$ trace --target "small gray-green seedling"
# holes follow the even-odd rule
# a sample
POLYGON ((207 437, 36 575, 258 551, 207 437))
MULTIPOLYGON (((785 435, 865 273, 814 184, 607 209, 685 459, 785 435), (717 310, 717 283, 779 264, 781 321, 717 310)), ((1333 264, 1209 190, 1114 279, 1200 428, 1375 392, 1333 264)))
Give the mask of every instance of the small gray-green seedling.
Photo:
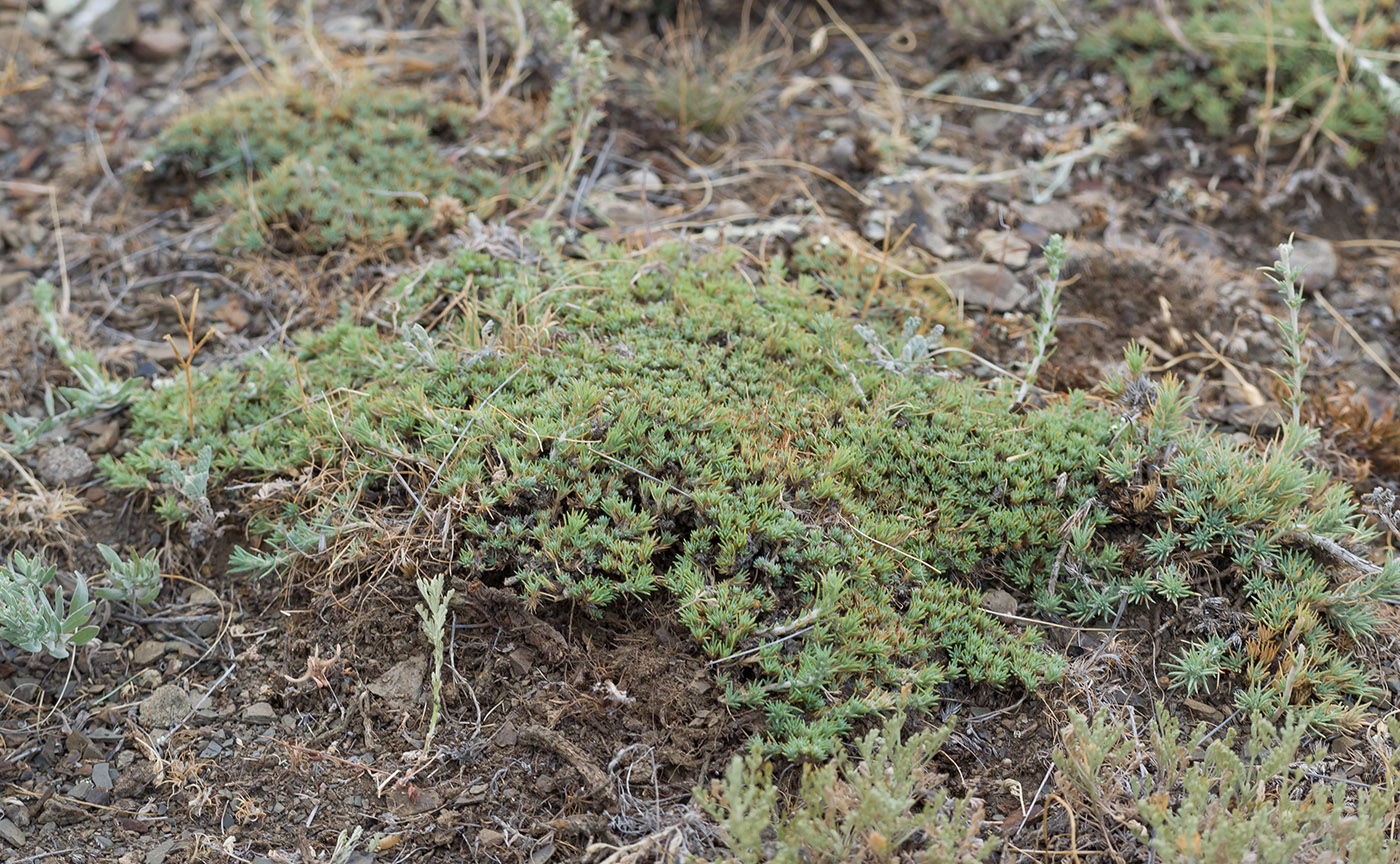
POLYGON ((1284 350, 1289 369, 1284 372, 1273 371, 1287 388, 1287 403, 1292 413, 1292 424, 1299 425, 1301 418, 1301 408, 1304 398, 1303 381, 1308 365, 1303 349, 1308 328, 1300 323, 1300 312, 1304 298, 1303 267, 1295 266, 1290 259, 1294 250, 1292 234, 1288 241, 1278 246, 1279 258, 1272 267, 1259 268, 1276 287, 1288 309, 1287 319, 1270 316, 1284 335, 1284 350))
POLYGON ((45 565, 38 556, 30 558, 15 550, 5 562, 0 562, 0 637, 22 650, 34 653, 44 651, 59 659, 69 657, 69 648, 83 645, 95 638, 99 628, 89 624, 96 603, 88 598, 88 590, 82 576, 78 577, 66 611, 62 587, 55 582, 51 599, 46 588, 54 579, 57 568, 45 565))
POLYGON ((59 412, 52 391, 45 392, 46 417, 36 418, 10 413, 0 415, 0 419, 11 433, 12 441, 1 445, 14 454, 24 453, 33 448, 43 435, 57 428, 67 421, 85 417, 100 410, 117 407, 127 403, 138 387, 135 380, 117 381, 106 374, 91 352, 76 349, 63 328, 54 304, 54 286, 46 280, 38 280, 31 289, 36 311, 44 326, 46 336, 61 360, 79 381, 80 387, 58 387, 58 394, 69 404, 67 409, 59 412))
POLYGON ((157 550, 152 549, 145 555, 137 555, 128 560, 123 560, 117 552, 105 544, 98 544, 98 551, 108 564, 107 585, 94 588, 92 593, 102 599, 127 602, 134 606, 149 603, 155 600, 160 590, 160 573, 157 561, 157 550))
POLYGON ((1056 234, 1050 237, 1043 247, 1047 268, 1046 276, 1036 278, 1037 287, 1040 293, 1041 305, 1034 336, 1034 353, 1029 363, 1022 383, 1015 400, 1016 405, 1023 402, 1034 383, 1040 367, 1050 353, 1055 333, 1055 323, 1059 310, 1061 273, 1066 260, 1063 236, 1056 234))
POLYGON ((157 513, 169 521, 186 525, 192 543, 197 546, 205 539, 219 534, 218 523, 226 513, 214 511, 208 497, 208 487, 213 455, 212 447, 205 445, 188 467, 173 458, 165 460, 160 479, 165 484, 173 488, 174 492, 163 495, 156 508, 157 513))
POLYGON ((934 350, 944 331, 943 325, 936 325, 928 336, 917 332, 922 320, 916 316, 911 316, 905 321, 899 355, 895 356, 881 342, 877 333, 870 327, 860 324, 855 325, 855 331, 865 342, 875 365, 890 372, 901 375, 932 363, 934 350))
POLYGON ((430 578, 417 579, 417 586, 426 604, 417 604, 416 609, 422 621, 423 631, 433 646, 434 667, 432 680, 433 688, 433 703, 429 726, 423 749, 425 753, 429 749, 439 717, 441 706, 442 670, 444 659, 446 631, 446 617, 449 605, 455 594, 455 590, 449 590, 444 594, 444 578, 442 573, 430 578))

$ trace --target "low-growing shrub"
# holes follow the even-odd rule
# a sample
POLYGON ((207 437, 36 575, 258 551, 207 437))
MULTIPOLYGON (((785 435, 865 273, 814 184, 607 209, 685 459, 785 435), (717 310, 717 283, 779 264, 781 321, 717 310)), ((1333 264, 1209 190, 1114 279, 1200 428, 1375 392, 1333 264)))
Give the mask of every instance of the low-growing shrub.
POLYGON ((862 718, 895 707, 928 708, 952 679, 1028 687, 1059 674, 1064 658, 1041 645, 1039 629, 1002 621, 981 607, 975 586, 992 577, 1017 590, 1038 613, 1086 620, 1114 616, 1129 602, 1178 602, 1211 585, 1239 596, 1252 613, 1248 631, 1223 635, 1219 652, 1176 659, 1184 685, 1237 674, 1250 707, 1306 706, 1312 723, 1346 723, 1377 690, 1351 648, 1376 628, 1376 601, 1396 595, 1396 564, 1358 575, 1329 551, 1370 541, 1351 491, 1306 462, 1310 431, 1295 426, 1261 453, 1191 423, 1179 381, 1149 382, 1139 350, 1110 386, 1118 401, 1101 406, 1082 393, 1050 398, 1040 410, 1013 411, 1014 381, 990 385, 957 378, 928 362, 879 363, 868 344, 929 346, 904 328, 912 310, 868 318, 857 336, 852 305, 812 274, 793 275, 780 260, 763 273, 744 273, 732 252, 692 258, 679 246, 630 257, 621 249, 592 248, 587 260, 562 260, 546 246, 522 264, 467 251, 406 280, 395 297, 398 332, 345 322, 301 337, 295 353, 270 352, 208 373, 196 384, 195 440, 189 440, 186 393, 154 390, 131 406, 136 451, 101 464, 111 482, 143 487, 165 470, 173 453, 213 448, 213 476, 263 482, 243 503, 259 545, 239 550, 232 563, 249 572, 335 572, 339 582, 387 561, 513 586, 530 607, 569 602, 588 612, 660 595, 713 664, 728 704, 764 712, 772 745, 790 757, 822 757, 862 718))

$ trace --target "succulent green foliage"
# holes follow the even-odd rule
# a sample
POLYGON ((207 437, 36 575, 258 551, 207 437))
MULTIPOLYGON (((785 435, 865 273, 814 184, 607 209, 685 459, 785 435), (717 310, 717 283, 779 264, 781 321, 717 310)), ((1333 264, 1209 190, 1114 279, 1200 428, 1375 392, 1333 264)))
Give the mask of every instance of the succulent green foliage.
POLYGON ((27 652, 43 652, 60 659, 68 657, 70 648, 84 645, 97 636, 98 627, 88 624, 97 605, 88 596, 88 590, 82 576, 78 577, 70 599, 65 603, 62 586, 55 581, 56 567, 46 565, 37 557, 28 557, 15 550, 6 561, 0 562, 0 638, 27 652))
POLYGON ((951 733, 952 725, 903 736, 905 714, 897 713, 879 729, 872 729, 858 742, 854 760, 843 750, 825 764, 804 766, 795 805, 783 813, 778 806, 778 790, 772 780, 772 768, 757 746, 730 762, 723 781, 714 781, 710 790, 694 789, 698 805, 720 825, 732 858, 744 864, 855 861, 974 862, 989 859, 997 841, 981 839, 982 819, 981 807, 964 799, 949 804, 947 791, 928 791, 941 784, 931 762, 951 733))
MULTIPOLYGON (((592 614, 628 599, 661 595, 713 664, 729 704, 764 712, 772 746, 790 757, 822 757, 861 718, 902 704, 927 709, 950 679, 1031 686, 1060 672, 1064 660, 1039 646, 1039 630, 1009 627, 981 607, 968 580, 997 573, 1046 611, 1109 617, 1126 601, 1182 600, 1204 573, 1253 574, 1261 599, 1271 583, 1298 594, 1298 574, 1281 566, 1291 552, 1326 589, 1306 596, 1316 619, 1307 662, 1325 664, 1297 681, 1292 701, 1338 701, 1369 693, 1334 622, 1359 615, 1346 632, 1358 632, 1393 578, 1369 587, 1346 582, 1289 537, 1301 526, 1339 542, 1360 540, 1354 504, 1300 459, 1307 437, 1289 437, 1259 456, 1190 425, 1179 382, 1146 380, 1144 353, 1114 383, 1125 403, 1108 411, 1073 393, 1031 413, 1008 412, 1011 390, 934 374, 904 310, 869 316, 857 336, 849 291, 777 262, 765 273, 744 274, 731 252, 693 260, 675 246, 632 259, 621 249, 592 248, 588 260, 566 261, 547 250, 521 264, 467 252, 407 279, 392 296, 400 320, 432 320, 450 297, 461 314, 432 329, 383 332, 346 322, 300 337, 295 354, 272 352, 205 373, 192 441, 178 388, 151 391, 131 406, 136 450, 101 467, 128 480, 164 470, 169 452, 211 449, 210 474, 254 481, 247 503, 261 548, 236 552, 233 566, 260 575, 288 566, 357 568, 423 534, 450 536, 463 574, 513 585, 528 605, 569 602, 592 614), (867 361, 869 343, 901 344, 897 374, 867 361)), ((1265 602, 1269 626, 1302 619, 1265 602)))
POLYGON ((216 241, 220 250, 261 249, 270 246, 323 251, 354 242, 405 243, 434 226, 433 198, 455 198, 468 210, 496 192, 498 181, 482 170, 467 170, 449 162, 439 151, 445 144, 465 138, 470 130, 470 109, 419 90, 383 87, 361 81, 333 91, 305 85, 259 90, 223 99, 171 123, 158 138, 153 159, 162 178, 178 173, 213 184, 195 195, 194 206, 207 212, 232 210, 216 241))
MULTIPOLYGON (((1194 59, 1168 27, 1155 4, 1119 4, 1103 25, 1086 29, 1076 47, 1082 55, 1114 67, 1125 77, 1133 102, 1140 108, 1156 107, 1174 119, 1192 115, 1213 135, 1228 137, 1242 122, 1257 127, 1267 103, 1270 49, 1275 61, 1271 136, 1276 143, 1298 141, 1313 124, 1360 145, 1383 142, 1398 110, 1380 78, 1359 72, 1353 58, 1349 58, 1348 81, 1338 82, 1338 52, 1314 19, 1311 0, 1260 3, 1253 0, 1186 0, 1168 4, 1194 59), (1334 86, 1340 88, 1335 105, 1329 106, 1334 86)), ((1332 25, 1359 50, 1394 52, 1397 43, 1394 0, 1328 0, 1323 4, 1332 25)))

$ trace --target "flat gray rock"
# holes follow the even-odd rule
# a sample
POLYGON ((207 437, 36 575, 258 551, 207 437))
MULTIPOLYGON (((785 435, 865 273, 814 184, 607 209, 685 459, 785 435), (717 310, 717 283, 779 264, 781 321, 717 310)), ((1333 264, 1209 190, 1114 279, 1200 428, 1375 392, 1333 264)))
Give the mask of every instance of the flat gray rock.
POLYGON ((17 849, 21 849, 25 848, 27 840, 26 834, 8 818, 4 818, 0 820, 0 839, 2 839, 17 849))
POLYGON ((952 262, 935 272, 955 297, 960 297, 966 305, 998 312, 1007 312, 1022 306, 1032 294, 1008 269, 997 264, 972 261, 952 262))
POLYGON ((271 724, 276 722, 277 718, 276 712, 268 702, 263 701, 250 704, 243 712, 242 719, 246 723, 265 724, 271 724))

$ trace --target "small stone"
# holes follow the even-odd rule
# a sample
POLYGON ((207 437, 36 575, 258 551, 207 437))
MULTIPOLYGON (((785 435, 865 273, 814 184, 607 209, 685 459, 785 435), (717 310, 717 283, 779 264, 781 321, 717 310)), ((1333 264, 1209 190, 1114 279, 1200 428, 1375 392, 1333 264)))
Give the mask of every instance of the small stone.
POLYGON ((140 32, 140 22, 136 0, 85 0, 64 24, 58 43, 60 49, 67 57, 81 57, 85 55, 89 44, 94 41, 106 47, 129 42, 140 32))
POLYGON ((140 32, 132 42, 131 51, 138 59, 149 62, 160 62, 172 59, 181 55, 188 49, 191 41, 190 37, 179 29, 148 29, 140 32))
POLYGON ((841 100, 849 100, 854 94, 854 83, 848 78, 842 75, 832 75, 827 78, 827 83, 832 95, 841 100))
POLYGON ((164 642, 153 640, 145 640, 137 645, 133 652, 133 662, 139 666, 147 666, 159 660, 165 652, 165 646, 164 642))
POLYGON ((1023 222, 1032 224, 1047 232, 1065 234, 1076 230, 1082 225, 1082 219, 1075 207, 1065 201, 1051 201, 1044 204, 1017 204, 1016 208, 1023 222))
POLYGON ((78 447, 65 444, 50 449, 39 459, 38 468, 41 479, 49 486, 70 486, 77 485, 87 480, 93 473, 93 461, 86 451, 78 447))
POLYGON ((512 721, 506 720, 498 729, 494 737, 493 742, 497 747, 504 748, 508 748, 514 746, 518 740, 518 733, 515 726, 512 721))
POLYGON ((78 9, 82 4, 84 0, 44 0, 43 5, 43 9, 45 14, 52 18, 61 18, 66 16, 78 9))
POLYGON ((1001 589, 994 589, 985 593, 981 605, 990 612, 1011 615, 1016 613, 1018 606, 1016 599, 1009 593, 1001 589))
POLYGON ((218 596, 215 592, 208 588, 203 586, 196 586, 187 594, 187 602, 197 605, 212 606, 218 605, 219 601, 218 596))
POLYGON ((81 760, 99 760, 105 757, 102 752, 87 735, 75 730, 67 735, 65 743, 69 753, 76 754, 81 760))
POLYGON ((24 849, 27 841, 26 834, 8 818, 4 818, 0 820, 0 839, 2 839, 17 849, 24 849))
POLYGON ((1305 288, 1316 291, 1325 287, 1336 277, 1338 269, 1338 258, 1333 244, 1325 239, 1298 239, 1294 241, 1291 262, 1294 266, 1302 268, 1302 280, 1305 288))
POLYGON ((150 728, 170 728, 185 718, 190 713, 191 701, 188 691, 176 684, 167 684, 158 688, 141 703, 139 711, 141 720, 150 728))
POLYGON ((653 170, 649 167, 642 167, 628 173, 623 178, 624 185, 638 187, 638 191, 644 190, 649 193, 659 190, 663 184, 662 178, 653 170))
POLYGON ((967 305, 999 312, 1006 312, 1019 307, 1029 299, 1030 293, 1007 269, 996 264, 966 261, 952 262, 935 272, 955 297, 960 297, 967 305))
POLYGON ((109 763, 105 762, 99 762, 93 766, 92 773, 92 781, 96 787, 106 790, 111 790, 114 785, 114 780, 109 763))
POLYGON ((978 233, 975 238, 985 259, 993 263, 1003 263, 1006 267, 1018 270, 1027 265, 1032 245, 1011 231, 1002 231, 987 229, 978 233))
POLYGON ((212 759, 220 755, 223 751, 222 746, 216 742, 210 741, 203 749, 200 753, 199 759, 212 759))
POLYGON ((265 725, 275 723, 277 719, 276 712, 268 702, 260 701, 248 706, 244 711, 242 719, 244 722, 265 725))
POLYGON ((501 832, 491 829, 483 829, 478 832, 477 840, 481 847, 486 848, 492 848, 504 845, 505 839, 505 835, 501 832))
POLYGON ((610 197, 605 197, 590 204, 594 212, 605 221, 621 229, 633 228, 657 224, 666 217, 665 210, 647 203, 610 197))
POLYGON ((716 204, 713 212, 716 219, 728 221, 742 221, 751 220, 757 217, 756 211, 744 201, 736 199, 724 199, 716 204))
POLYGON ((132 679, 132 684, 140 690, 152 690, 160 685, 162 678, 160 671, 156 669, 148 667, 139 671, 132 679))
POLYGON ((155 771, 153 765, 148 761, 142 760, 131 764, 122 770, 118 776, 113 789, 114 798, 135 798, 139 796, 155 781, 155 771))
POLYGON ((1183 704, 1197 714, 1205 718, 1212 719, 1219 717, 1219 713, 1213 707, 1192 698, 1187 698, 1183 700, 1183 704))
POLYGON ((396 664, 380 677, 368 685, 368 690, 375 695, 401 707, 416 703, 421 693, 424 678, 428 665, 427 655, 419 654, 405 659, 396 664))
POLYGON ((832 142, 829 151, 831 161, 842 168, 849 167, 854 163, 857 150, 857 143, 854 137, 850 135, 841 135, 832 142))
POLYGON ((166 840, 147 851, 144 861, 148 864, 164 864, 168 855, 173 848, 176 842, 174 838, 166 840))

